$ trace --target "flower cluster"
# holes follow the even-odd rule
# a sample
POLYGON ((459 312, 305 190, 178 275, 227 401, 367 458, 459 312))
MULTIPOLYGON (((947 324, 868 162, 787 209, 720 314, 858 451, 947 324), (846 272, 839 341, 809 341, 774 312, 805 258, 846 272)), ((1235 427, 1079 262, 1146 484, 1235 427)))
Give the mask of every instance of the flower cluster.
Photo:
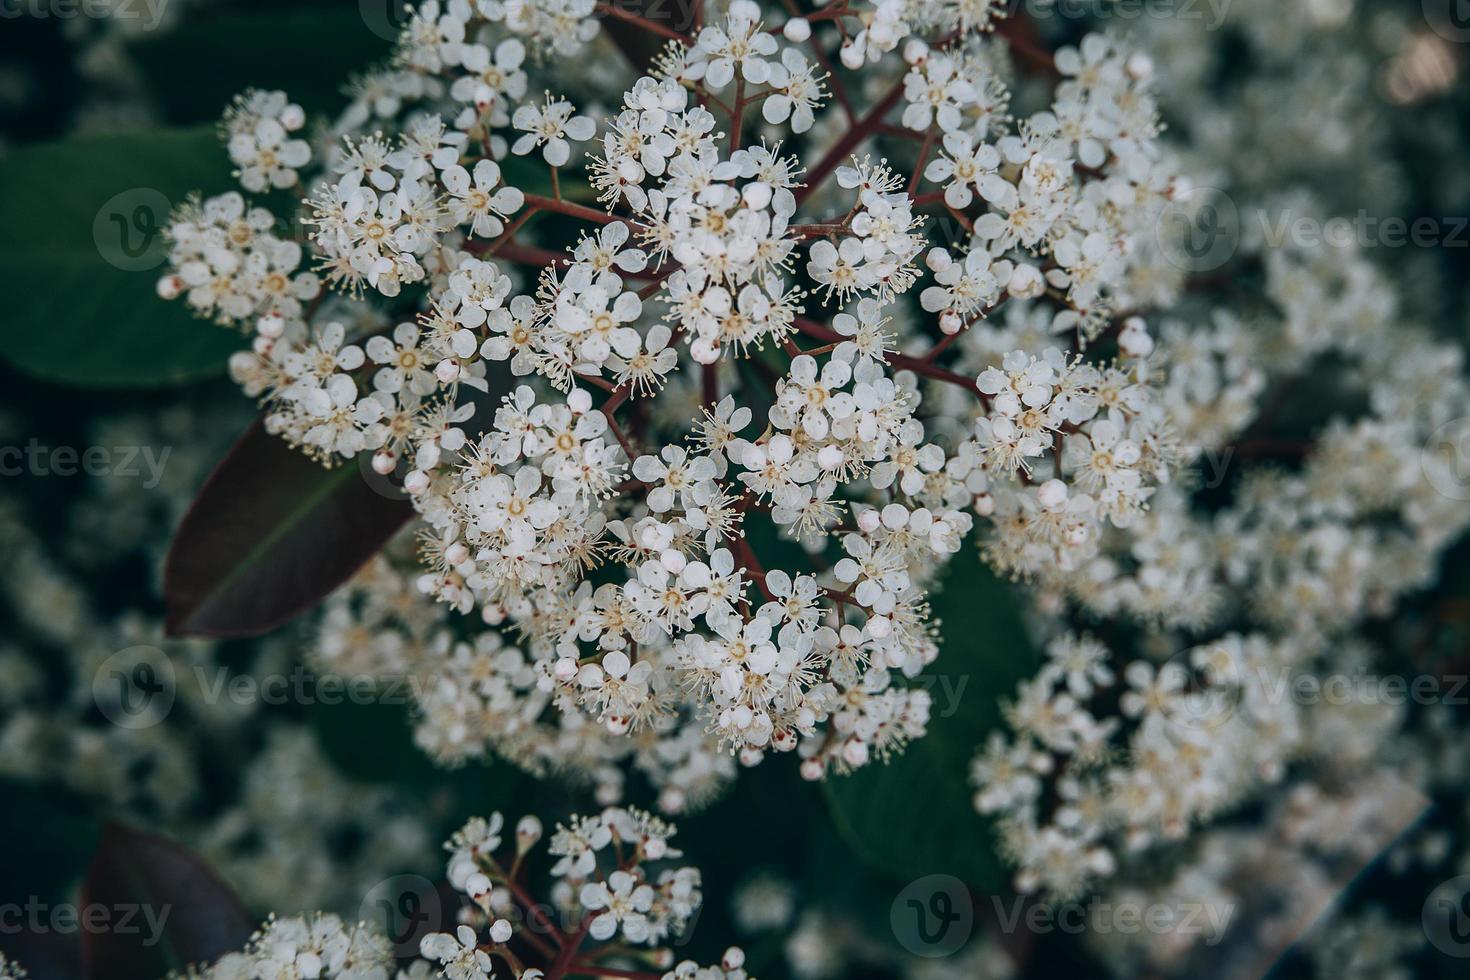
MULTIPOLYGON (((412 15, 391 65, 357 81, 352 104, 332 124, 302 216, 328 299, 285 252, 265 262, 288 286, 266 292, 234 271, 262 265, 251 243, 266 226, 235 196, 181 214, 164 292, 257 332, 231 367, 276 432, 328 464, 363 453, 403 487, 421 518, 417 575, 378 563, 328 610, 317 662, 433 679, 415 691, 418 742, 447 763, 494 750, 537 772, 570 771, 616 801, 629 766, 649 777, 668 811, 708 799, 743 764, 791 752, 811 780, 886 758, 928 729, 930 703, 921 678, 941 649, 930 601, 952 556, 973 542, 994 570, 1030 585, 1034 631, 1050 654, 974 767, 980 809, 997 816, 1022 887, 1067 895, 1115 872, 1121 854, 1184 836, 1281 774, 1301 747, 1302 712, 1270 695, 1272 677, 1319 669, 1334 638, 1432 577, 1436 556, 1470 521, 1463 503, 1433 488, 1454 478, 1432 435, 1470 410, 1459 350, 1399 326, 1384 278, 1354 250, 1241 244, 1250 305, 1191 274, 1169 220, 1195 204, 1189 164, 1166 147, 1153 58, 1107 34, 1045 52, 1005 29, 998 2, 840 2, 804 19, 750 0, 705 4, 687 33, 585 0, 521 5, 429 1, 412 15), (1284 468, 1251 467, 1205 507, 1199 481, 1272 453, 1272 416, 1304 371, 1337 358, 1365 408, 1333 421, 1284 468), (651 62, 609 28, 611 20, 665 42, 651 62), (410 612, 414 589, 440 608, 410 612), (829 71, 834 55, 863 85, 829 71)), ((257 94, 231 112, 232 129, 249 111, 290 131, 291 107, 257 94)), ((594 899, 646 914, 637 885, 622 878, 594 899)), ((275 126, 255 122, 249 152, 280 145, 275 126)))
POLYGON ((395 976, 401 980, 413 975, 407 971, 394 971, 391 947, 385 938, 364 924, 350 925, 334 914, 310 913, 306 915, 280 919, 270 918, 251 939, 245 950, 227 954, 207 967, 186 973, 187 980, 248 980, 252 978, 284 976, 317 977, 323 980, 387 980, 395 976))
POLYGON ((676 828, 637 809, 609 808, 594 816, 578 816, 556 826, 547 846, 551 881, 546 904, 535 902, 527 889, 525 867, 544 834, 542 821, 532 815, 520 819, 508 837, 501 813, 469 820, 448 842, 447 882, 464 903, 455 932, 428 932, 418 941, 421 958, 395 972, 393 951, 387 940, 365 925, 350 926, 334 915, 319 913, 267 922, 244 949, 187 974, 199 980, 251 980, 268 977, 318 977, 328 980, 422 980, 433 974, 456 980, 484 980, 507 975, 517 980, 557 980, 569 974, 596 974, 602 967, 621 976, 668 980, 748 980, 741 948, 729 947, 718 966, 702 967, 690 960, 676 964, 667 944, 680 939, 692 925, 703 899, 699 870, 689 866, 668 867, 683 854, 669 845, 676 828), (635 972, 637 965, 651 965, 662 972, 635 972))
MULTIPOLYGON (((1167 473, 1173 446, 1145 360, 1154 345, 1141 319, 1117 329, 1117 361, 1082 357, 1125 302, 1134 242, 1166 198, 1170 170, 1158 146, 1146 64, 1101 37, 1063 55, 1053 109, 1013 123, 990 13, 881 4, 856 48, 893 82, 847 138, 805 157, 835 107, 856 120, 853 98, 807 56, 823 28, 736 0, 622 86, 621 106, 599 125, 562 94, 533 95, 540 27, 506 11, 425 3, 403 33, 397 67, 366 87, 335 127, 304 219, 325 280, 355 298, 326 300, 308 328, 290 310, 262 319, 253 351, 236 356, 234 376, 268 405, 267 426, 327 463, 369 451, 379 474, 397 473, 424 519, 422 592, 516 635, 520 646, 417 637, 412 665, 444 679, 419 697, 421 741, 450 761, 494 747, 539 770, 558 754, 610 791, 608 735, 652 736, 661 747, 640 763, 671 804, 704 797, 729 771, 707 761, 728 750, 752 765, 769 752, 796 752, 809 779, 885 757, 927 730, 929 695, 913 681, 938 654, 927 594, 981 517, 996 567, 1035 578, 1083 565, 1108 527, 1129 527, 1167 473), (960 373, 942 365, 946 347, 966 359, 1003 302, 1052 305, 1054 344, 960 373), (522 226, 533 218, 589 224, 559 252, 526 243, 522 226), (902 104, 896 147, 904 166, 857 151, 902 104), (541 151, 552 194, 535 193, 517 158, 541 151), (481 408, 502 363, 522 381, 481 408), (924 342, 917 310, 939 324, 928 353, 899 354, 924 342), (755 104, 777 140, 749 135, 755 104), (795 542, 797 560, 781 559, 767 540, 795 542), (393 307, 387 324, 364 290, 393 307), (584 188, 604 209, 572 200, 584 188)), ((563 10, 559 44, 590 42, 583 8, 563 10)), ((375 613, 348 602, 344 627, 375 613)))

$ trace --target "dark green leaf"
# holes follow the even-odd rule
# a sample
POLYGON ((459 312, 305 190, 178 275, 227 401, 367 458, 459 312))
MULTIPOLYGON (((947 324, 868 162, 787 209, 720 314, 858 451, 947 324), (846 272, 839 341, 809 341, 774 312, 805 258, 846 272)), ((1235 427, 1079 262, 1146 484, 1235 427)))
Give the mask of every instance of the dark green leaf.
POLYGON ((998 890, 1005 880, 991 827, 974 811, 967 771, 974 752, 1001 720, 1000 700, 1013 697, 1017 683, 1034 674, 1038 661, 1020 621, 1018 597, 982 565, 972 549, 957 555, 940 591, 932 599, 935 615, 940 619, 941 653, 926 672, 932 679, 933 711, 929 733, 886 764, 876 762, 846 777, 830 777, 824 785, 836 823, 862 859, 892 876, 909 879, 940 873, 953 875, 988 893, 998 890))
POLYGON ((255 424, 247 431, 208 478, 175 535, 165 567, 166 630, 172 635, 227 637, 260 635, 309 609, 346 580, 388 541, 413 512, 403 493, 371 472, 366 456, 327 470, 255 424))
POLYGON ((229 354, 245 345, 240 335, 190 315, 182 301, 166 303, 154 291, 167 254, 163 236, 171 209, 196 189, 219 191, 228 186, 230 165, 211 128, 82 138, 21 149, 5 158, 6 178, 0 197, 0 253, 9 283, 7 307, 0 324, 0 355, 24 371, 46 380, 91 387, 148 387, 185 382, 223 373, 229 354))
POLYGON ((299 9, 251 4, 250 8, 216 12, 203 9, 171 31, 151 33, 132 45, 131 51, 170 123, 191 124, 217 120, 234 96, 248 88, 283 90, 310 113, 338 113, 346 102, 342 89, 351 75, 361 73, 388 56, 404 4, 396 0, 364 0, 332 8, 306 7, 299 9))

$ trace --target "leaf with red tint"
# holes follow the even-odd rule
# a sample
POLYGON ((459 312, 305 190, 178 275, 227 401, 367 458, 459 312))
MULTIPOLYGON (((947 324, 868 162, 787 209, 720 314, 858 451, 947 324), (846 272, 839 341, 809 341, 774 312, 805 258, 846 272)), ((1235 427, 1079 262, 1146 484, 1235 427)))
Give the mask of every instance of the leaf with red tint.
POLYGON ((104 827, 97 850, 82 887, 81 916, 95 915, 92 927, 84 917, 81 924, 83 976, 93 980, 151 980, 192 963, 207 963, 246 945, 256 925, 233 891, 195 854, 164 838, 112 823, 104 827))
POLYGON ((310 460, 256 423, 243 435, 208 478, 173 538, 165 569, 166 630, 173 636, 239 637, 261 635, 309 609, 344 582, 387 543, 413 513, 403 493, 354 459, 329 470, 310 460))

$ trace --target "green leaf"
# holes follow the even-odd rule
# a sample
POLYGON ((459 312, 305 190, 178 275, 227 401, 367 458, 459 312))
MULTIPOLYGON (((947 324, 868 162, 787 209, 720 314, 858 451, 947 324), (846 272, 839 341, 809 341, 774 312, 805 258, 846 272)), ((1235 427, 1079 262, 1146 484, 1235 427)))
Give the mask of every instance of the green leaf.
POLYGON ((0 355, 21 370, 45 380, 89 387, 150 387, 187 382, 223 373, 229 354, 245 345, 241 335, 190 315, 183 301, 165 302, 154 291, 168 252, 163 237, 171 209, 194 190, 219 191, 228 187, 230 165, 211 128, 81 138, 19 149, 5 159, 6 179, 0 192, 0 257, 9 283, 7 309, 0 321, 0 355))
POLYGON ((1000 700, 1013 697, 1017 683, 1034 674, 1040 659, 1031 647, 1019 616, 1019 597, 985 567, 971 548, 956 556, 940 591, 931 597, 935 615, 940 621, 940 656, 926 671, 934 701, 929 732, 887 763, 875 762, 849 776, 831 776, 825 783, 826 795, 837 825, 862 859, 883 872, 907 880, 940 873, 953 875, 988 893, 1002 889, 1005 878, 991 826, 974 810, 967 772, 976 749, 1001 722, 1000 700))
POLYGON ((388 57, 403 3, 398 0, 368 0, 330 8, 270 7, 253 0, 249 8, 226 11, 202 10, 168 32, 155 32, 132 44, 130 51, 170 123, 187 124, 217 121, 234 96, 248 88, 281 90, 310 113, 336 114, 347 102, 341 90, 352 75, 359 74, 388 57))

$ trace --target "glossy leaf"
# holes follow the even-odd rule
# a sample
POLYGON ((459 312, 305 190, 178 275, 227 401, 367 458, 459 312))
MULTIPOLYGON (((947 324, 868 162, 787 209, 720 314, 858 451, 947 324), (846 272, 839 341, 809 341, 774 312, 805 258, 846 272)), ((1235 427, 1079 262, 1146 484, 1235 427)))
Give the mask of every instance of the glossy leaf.
POLYGON ((166 630, 172 635, 225 637, 259 635, 309 609, 346 580, 390 539, 413 512, 403 495, 369 469, 366 456, 326 470, 255 423, 233 447, 205 483, 175 535, 165 567, 166 630))
POLYGON ((310 113, 327 112, 326 123, 347 101, 341 92, 343 79, 359 74, 388 58, 407 5, 397 0, 365 0, 336 6, 275 5, 255 0, 232 9, 203 9, 193 12, 171 30, 148 33, 130 45, 129 54, 154 91, 166 120, 182 125, 216 121, 235 95, 247 89, 282 90, 310 113))
POLYGON ((0 226, 8 230, 0 241, 0 257, 9 283, 5 315, 0 318, 0 355, 23 371, 46 380, 91 387, 154 387, 223 374, 229 354, 246 345, 240 334, 192 316, 181 301, 167 303, 154 292, 168 252, 163 237, 171 209, 193 191, 218 192, 229 187, 230 163, 211 128, 87 137, 17 149, 5 158, 6 179, 0 194, 0 226))
POLYGON ((995 892, 1003 886, 1005 874, 997 856, 994 832, 972 807, 973 790, 968 781, 969 763, 976 750, 1001 722, 1000 700, 1013 698, 1017 683, 1034 674, 1039 660, 1029 643, 1019 616, 1019 596, 984 567, 970 548, 955 557, 941 590, 932 597, 935 615, 940 621, 941 653, 925 673, 934 702, 929 732, 887 763, 875 762, 847 776, 830 776, 825 783, 827 798, 838 827, 862 859, 879 870, 906 880, 941 873, 957 876, 982 891, 995 892))
POLYGON ((207 963, 230 951, 244 947, 256 924, 234 893, 200 858, 170 840, 115 824, 106 825, 82 888, 81 910, 99 909, 109 916, 102 928, 81 928, 83 975, 93 980, 151 980, 192 963, 207 963))

